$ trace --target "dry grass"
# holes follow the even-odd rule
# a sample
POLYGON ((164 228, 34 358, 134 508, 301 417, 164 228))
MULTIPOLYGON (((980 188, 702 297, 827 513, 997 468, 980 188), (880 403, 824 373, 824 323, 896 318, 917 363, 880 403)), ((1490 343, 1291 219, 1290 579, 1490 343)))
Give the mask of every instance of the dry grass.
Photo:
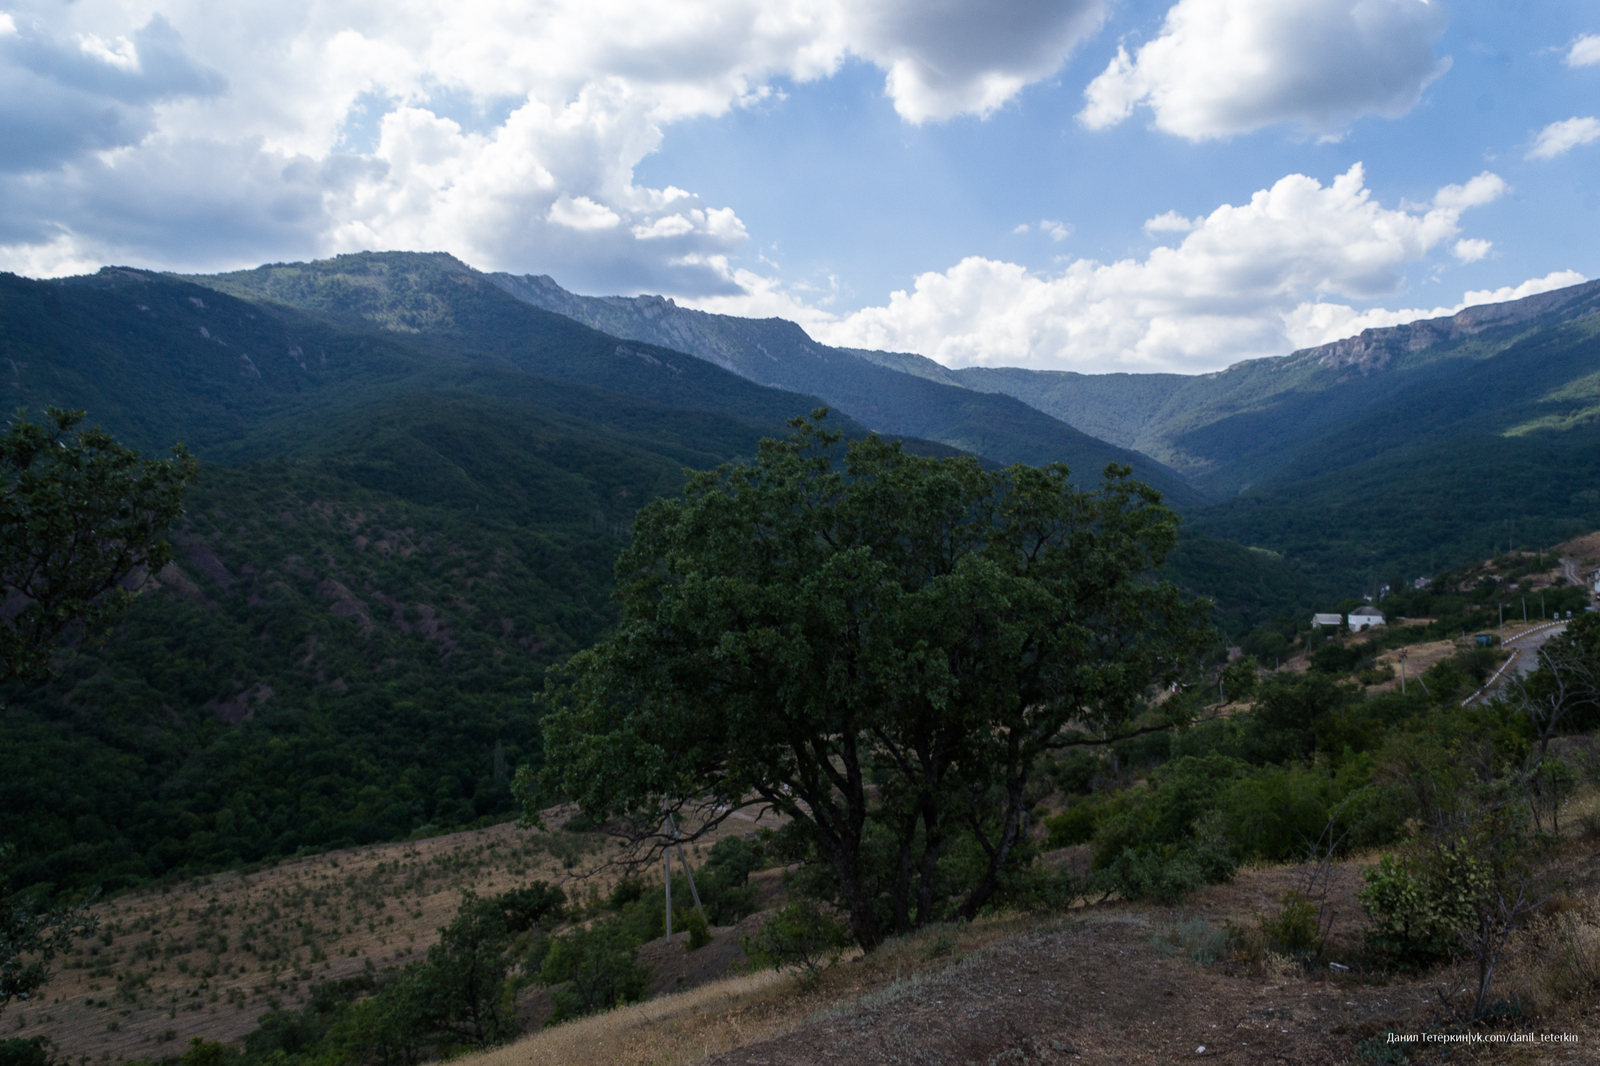
MULTIPOLYGON (((596 836, 560 831, 536 834, 505 825, 414 842, 340 850, 246 874, 230 873, 117 897, 94 907, 102 933, 61 961, 43 1000, 13 1004, 4 1015, 5 1037, 48 1036, 73 1061, 112 1062, 174 1055, 195 1035, 210 1040, 235 1041, 254 1028, 262 1012, 302 1005, 312 983, 397 967, 423 955, 458 908, 463 891, 492 894, 540 880, 563 885, 576 896, 604 893, 614 878, 602 869, 616 848, 596 836)), ((547 811, 546 824, 557 828, 572 811, 547 811)), ((724 833, 749 830, 740 822, 724 833)))
POLYGON ((859 1004, 1029 932, 1038 932, 1040 924, 1025 918, 1013 916, 931 928, 887 943, 870 956, 857 955, 825 973, 815 989, 804 991, 793 977, 766 972, 728 978, 685 991, 540 1031, 500 1049, 455 1060, 463 1066, 676 1066, 780 1036, 822 1015, 850 1011, 859 1004))

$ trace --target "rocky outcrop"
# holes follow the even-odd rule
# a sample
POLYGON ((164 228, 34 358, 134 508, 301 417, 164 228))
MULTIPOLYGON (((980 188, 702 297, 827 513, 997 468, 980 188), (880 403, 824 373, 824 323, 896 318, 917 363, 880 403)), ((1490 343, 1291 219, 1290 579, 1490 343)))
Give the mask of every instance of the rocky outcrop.
POLYGON ((1452 316, 1414 322, 1397 326, 1364 330, 1361 334, 1295 353, 1284 359, 1284 369, 1314 363, 1333 369, 1348 367, 1363 374, 1382 369, 1400 355, 1458 341, 1489 330, 1548 318, 1557 323, 1600 313, 1600 279, 1516 300, 1468 307, 1452 316))

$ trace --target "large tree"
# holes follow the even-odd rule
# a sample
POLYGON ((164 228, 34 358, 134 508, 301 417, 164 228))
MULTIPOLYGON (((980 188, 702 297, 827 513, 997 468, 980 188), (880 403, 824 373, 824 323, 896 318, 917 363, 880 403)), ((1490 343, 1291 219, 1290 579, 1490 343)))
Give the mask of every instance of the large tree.
POLYGON ((794 822, 831 872, 857 941, 870 948, 887 936, 950 914, 972 916, 994 897, 1026 838, 1030 771, 1052 749, 1103 742, 1168 725, 1152 696, 1179 679, 1210 638, 1206 610, 1152 576, 1175 539, 1176 519, 1154 492, 1114 465, 1092 491, 1077 488, 1063 465, 986 471, 974 458, 925 459, 874 436, 845 446, 818 411, 786 440, 763 442, 756 461, 694 476, 681 497, 642 508, 617 571, 621 624, 611 636, 574 658, 547 690, 544 770, 518 775, 530 812, 543 799, 574 797, 587 813, 621 824, 659 826, 662 811, 693 810, 684 831, 703 832, 737 808, 765 804, 794 822))

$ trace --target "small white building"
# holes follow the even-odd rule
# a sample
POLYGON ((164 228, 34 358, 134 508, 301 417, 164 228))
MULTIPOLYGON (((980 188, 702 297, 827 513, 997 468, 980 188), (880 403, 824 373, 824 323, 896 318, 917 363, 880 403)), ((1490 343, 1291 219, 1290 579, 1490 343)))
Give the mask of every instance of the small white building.
POLYGON ((1363 606, 1351 611, 1349 615, 1349 629, 1354 633, 1370 627, 1385 625, 1385 619, 1383 613, 1375 607, 1369 606, 1363 606))
POLYGON ((1342 615, 1335 613, 1317 613, 1313 615, 1312 625, 1315 627, 1326 626, 1341 626, 1345 620, 1342 615))

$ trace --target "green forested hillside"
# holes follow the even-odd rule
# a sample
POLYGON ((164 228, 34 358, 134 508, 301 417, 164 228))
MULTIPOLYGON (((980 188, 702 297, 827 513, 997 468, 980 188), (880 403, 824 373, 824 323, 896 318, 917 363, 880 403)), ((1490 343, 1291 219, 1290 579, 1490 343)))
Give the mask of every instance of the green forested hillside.
POLYGON ((614 334, 688 351, 759 382, 821 396, 852 418, 877 431, 934 440, 1003 463, 1065 462, 1079 476, 1092 483, 1109 462, 1128 464, 1139 478, 1162 491, 1169 503, 1184 510, 1205 504, 1207 498, 1184 479, 1149 456, 1082 431, 1035 407, 995 390, 968 389, 955 382, 944 369, 918 356, 897 356, 830 347, 816 343, 796 324, 780 319, 755 320, 688 310, 658 297, 583 297, 564 291, 549 277, 497 275, 489 278, 520 299, 614 334))
MULTIPOLYGON (((182 439, 204 460, 172 566, 156 577, 107 646, 70 653, 56 682, 8 689, 0 725, 8 772, 0 782, 0 837, 21 844, 21 882, 46 896, 265 859, 311 848, 430 832, 508 813, 507 769, 539 758, 530 698, 547 666, 595 639, 611 621, 611 566, 638 506, 681 485, 683 472, 745 456, 818 399, 764 386, 688 354, 604 334, 515 299, 446 256, 361 256, 194 280, 121 269, 55 283, 0 276, 0 342, 11 405, 81 407, 120 438, 153 454, 182 439)), ((1521 391, 1522 406, 1473 408, 1474 451, 1425 443, 1427 433, 1459 430, 1425 403, 1362 429, 1374 453, 1344 470, 1308 468, 1309 479, 1191 514, 1165 573, 1189 592, 1218 600, 1217 620, 1232 639, 1361 582, 1360 565, 1391 567, 1458 543, 1482 555, 1486 519, 1472 480, 1485 467, 1523 472, 1491 505, 1541 516, 1551 530, 1596 511, 1589 408, 1600 391, 1572 385, 1593 338, 1581 323, 1478 365, 1485 377, 1461 384, 1470 398, 1521 391), (1437 525, 1415 520, 1422 501, 1437 525), (1424 487, 1394 494, 1407 476, 1424 487)), ((1079 439, 1013 398, 989 396, 855 358, 851 388, 927 397, 927 424, 983 455, 1039 446, 1023 458, 1097 464, 1122 453, 1060 454, 1047 442, 1079 439)), ((1519 541, 1545 529, 1519 518, 1519 541)))
POLYGON ((354 412, 298 443, 294 457, 204 468, 176 540, 179 558, 137 602, 108 646, 67 657, 60 681, 6 691, 0 745, 9 755, 0 790, 0 836, 21 844, 23 883, 64 888, 117 887, 174 871, 205 869, 323 846, 450 828, 511 810, 505 770, 538 758, 529 698, 546 666, 594 640, 610 621, 610 567, 637 502, 679 487, 683 461, 712 462, 754 449, 756 433, 721 442, 729 452, 679 451, 479 396, 416 394, 354 412))
POLYGON ((648 498, 678 489, 684 467, 706 467, 746 454, 818 400, 763 388, 685 355, 652 363, 587 329, 496 295, 513 319, 544 318, 550 328, 492 353, 377 327, 356 317, 243 300, 177 279, 126 270, 60 283, 0 276, 0 323, 12 405, 81 407, 122 439, 153 453, 183 439, 206 461, 176 538, 179 558, 147 588, 107 646, 66 655, 59 681, 10 687, 0 719, 0 837, 20 845, 20 881, 42 893, 126 885, 148 877, 463 824, 509 810, 504 771, 538 756, 528 698, 546 666, 593 640, 610 621, 611 565, 635 509, 648 498), (533 374, 529 367, 569 372, 578 382, 533 374))
POLYGON ((953 373, 967 387, 1004 391, 1095 434, 1163 460, 1219 500, 1258 486, 1288 482, 1341 462, 1351 464, 1438 433, 1495 407, 1532 403, 1560 384, 1600 370, 1591 328, 1600 309, 1600 282, 1591 282, 1518 301, 1468 308, 1454 317, 1379 330, 1287 356, 1242 362, 1222 371, 1204 375, 1132 374, 1087 375, 1014 369, 967 368, 953 373), (1497 363, 1494 393, 1477 392, 1487 379, 1475 375, 1484 362, 1497 363), (1385 426, 1381 442, 1362 427, 1385 426), (1562 351, 1560 369, 1543 363, 1562 351))

